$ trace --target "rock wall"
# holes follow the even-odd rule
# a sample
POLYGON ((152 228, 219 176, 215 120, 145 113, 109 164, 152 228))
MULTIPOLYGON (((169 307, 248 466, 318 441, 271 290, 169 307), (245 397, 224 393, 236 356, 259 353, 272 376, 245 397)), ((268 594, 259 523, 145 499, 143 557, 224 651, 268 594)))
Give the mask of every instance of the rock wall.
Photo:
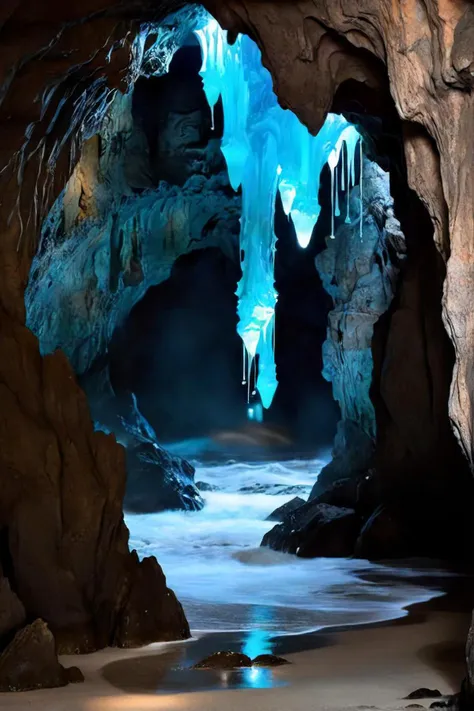
POLYGON ((122 505, 125 483, 124 453, 112 437, 94 432, 85 398, 64 355, 59 352, 42 359, 37 340, 26 327, 23 295, 39 235, 39 225, 71 174, 72 149, 83 127, 102 117, 110 87, 125 90, 126 70, 133 57, 128 33, 136 34, 138 26, 133 20, 160 20, 160 14, 180 6, 150 3, 128 13, 124 6, 117 10, 112 2, 76 3, 6 2, 0 8, 0 186, 2 197, 0 209, 0 375, 2 394, 0 401, 0 577, 2 591, 13 590, 2 613, 0 648, 0 688, 36 688, 69 681, 55 664, 55 644, 41 625, 14 636, 24 623, 21 605, 28 619, 43 618, 54 633, 58 652, 91 651, 110 644, 131 646, 154 641, 189 637, 189 630, 182 608, 166 585, 165 577, 155 559, 140 561, 128 548, 128 532, 123 522, 122 505), (20 660, 29 662, 24 675, 12 675, 20 660), (40 678, 35 671, 41 657, 44 664, 40 678))
POLYGON ((348 223, 343 222, 336 231, 335 239, 326 238, 326 248, 316 257, 316 265, 324 287, 333 299, 334 307, 330 313, 327 338, 323 346, 323 376, 332 383, 334 399, 339 403, 342 419, 339 424, 333 454, 333 461, 322 470, 311 496, 317 496, 329 484, 338 479, 361 476, 372 467, 376 435, 376 417, 370 394, 373 375, 372 341, 375 324, 390 306, 398 285, 399 264, 404 259, 406 250, 405 239, 394 213, 394 204, 391 196, 389 175, 374 162, 364 158, 363 169, 362 202, 360 185, 351 191, 350 214, 359 217, 348 223))
MULTIPOLYGON (((28 327, 38 336, 42 354, 52 353, 58 348, 65 351, 77 375, 84 375, 105 352, 114 332, 149 288, 167 279, 177 257, 196 249, 218 247, 237 262, 240 207, 240 199, 230 188, 218 140, 201 136, 209 111, 200 86, 205 112, 199 110, 189 94, 181 107, 180 122, 176 124, 175 115, 165 111, 160 133, 155 125, 153 135, 166 136, 167 161, 174 154, 181 167, 181 186, 161 180, 154 183, 154 164, 160 164, 161 151, 152 162, 147 140, 139 121, 132 116, 133 93, 117 94, 103 120, 100 132, 86 142, 74 172, 43 225, 40 245, 33 263, 25 296, 28 327)), ((162 101, 167 98, 158 94, 153 101, 162 101)))

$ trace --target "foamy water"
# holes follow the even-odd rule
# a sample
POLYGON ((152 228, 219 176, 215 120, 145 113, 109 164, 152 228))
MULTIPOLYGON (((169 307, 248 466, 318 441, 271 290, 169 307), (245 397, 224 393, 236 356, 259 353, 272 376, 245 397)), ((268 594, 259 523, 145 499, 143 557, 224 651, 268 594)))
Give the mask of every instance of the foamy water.
POLYGON ((195 631, 252 631, 257 635, 297 634, 330 626, 358 624, 397 618, 404 615, 406 606, 438 596, 438 590, 416 583, 426 572, 409 566, 389 568, 358 560, 338 559, 320 559, 306 560, 258 547, 263 536, 274 524, 265 520, 272 511, 298 494, 306 498, 325 462, 320 460, 282 462, 236 463, 207 466, 196 464, 196 480, 218 487, 216 491, 204 492, 206 507, 200 512, 171 512, 149 515, 127 515, 126 521, 131 533, 130 543, 142 557, 155 555, 164 569, 168 582, 183 604, 191 627, 195 631))

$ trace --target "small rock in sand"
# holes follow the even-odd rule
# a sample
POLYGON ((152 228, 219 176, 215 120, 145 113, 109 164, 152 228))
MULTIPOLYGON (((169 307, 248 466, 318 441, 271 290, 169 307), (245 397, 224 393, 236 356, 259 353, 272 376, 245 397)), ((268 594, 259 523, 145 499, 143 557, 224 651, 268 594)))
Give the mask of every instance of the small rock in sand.
POLYGON ((213 654, 207 657, 192 668, 197 669, 231 669, 251 667, 252 665, 252 660, 247 655, 240 653, 228 651, 222 651, 213 654))
POLYGON ((290 664, 290 662, 283 658, 275 655, 269 654, 263 654, 258 656, 252 660, 252 667, 275 667, 290 664))
POLYGON ((435 698, 440 698, 443 696, 439 690, 432 690, 425 688, 420 688, 415 691, 409 694, 405 699, 412 699, 435 698))

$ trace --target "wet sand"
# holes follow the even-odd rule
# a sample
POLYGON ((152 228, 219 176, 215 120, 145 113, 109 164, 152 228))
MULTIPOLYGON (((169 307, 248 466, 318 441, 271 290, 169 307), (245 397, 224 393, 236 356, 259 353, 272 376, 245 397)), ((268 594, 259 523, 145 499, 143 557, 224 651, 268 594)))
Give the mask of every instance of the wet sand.
MULTIPOLYGON (((471 585, 458 588, 446 596, 412 608, 407 617, 394 622, 277 639, 274 652, 285 656, 292 664, 271 671, 255 670, 233 673, 195 671, 188 669, 194 662, 219 649, 238 648, 242 641, 238 635, 207 635, 201 639, 173 645, 154 645, 141 650, 108 650, 85 657, 68 657, 61 660, 67 666, 78 664, 86 677, 86 683, 57 690, 1 695, 1 710, 46 709, 50 711, 223 711, 311 711, 375 707, 382 709, 404 709, 410 702, 402 700, 407 694, 420 687, 437 688, 445 695, 458 691, 464 674, 464 646, 470 619, 471 585)), ((431 701, 419 701, 428 709, 431 701)))

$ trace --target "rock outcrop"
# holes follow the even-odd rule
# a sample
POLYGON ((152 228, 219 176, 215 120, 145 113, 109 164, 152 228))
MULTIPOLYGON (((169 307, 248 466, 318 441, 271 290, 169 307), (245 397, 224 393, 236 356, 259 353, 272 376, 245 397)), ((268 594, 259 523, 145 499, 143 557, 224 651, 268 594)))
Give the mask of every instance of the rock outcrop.
POLYGON ((352 555, 360 526, 360 520, 356 513, 353 509, 343 508, 317 502, 310 502, 285 515, 282 523, 277 525, 265 535, 262 541, 262 545, 282 552, 295 554, 299 557, 307 558, 322 557, 348 557, 352 555))
POLYGON ((126 449, 127 469, 127 485, 124 500, 125 511, 136 513, 150 513, 168 510, 200 510, 205 504, 194 482, 194 467, 183 458, 169 453, 158 443, 156 433, 138 409, 136 398, 132 394, 132 406, 127 417, 120 417, 121 427, 117 429, 116 433, 126 449))
POLYGON ((376 431, 375 413, 370 394, 373 372, 372 342, 375 324, 390 306, 397 288, 399 268, 406 255, 405 239, 398 221, 394 215, 394 201, 390 194, 389 174, 384 171, 373 161, 364 158, 362 174, 364 182, 350 192, 349 213, 360 217, 347 224, 343 222, 336 231, 335 239, 326 239, 326 248, 316 257, 316 266, 325 289, 333 299, 334 307, 330 312, 327 338, 323 346, 323 376, 332 383, 334 397, 340 406, 342 419, 338 426, 333 452, 333 459, 322 471, 312 493, 313 498, 323 491, 325 486, 348 476, 359 477, 373 465, 376 431))

